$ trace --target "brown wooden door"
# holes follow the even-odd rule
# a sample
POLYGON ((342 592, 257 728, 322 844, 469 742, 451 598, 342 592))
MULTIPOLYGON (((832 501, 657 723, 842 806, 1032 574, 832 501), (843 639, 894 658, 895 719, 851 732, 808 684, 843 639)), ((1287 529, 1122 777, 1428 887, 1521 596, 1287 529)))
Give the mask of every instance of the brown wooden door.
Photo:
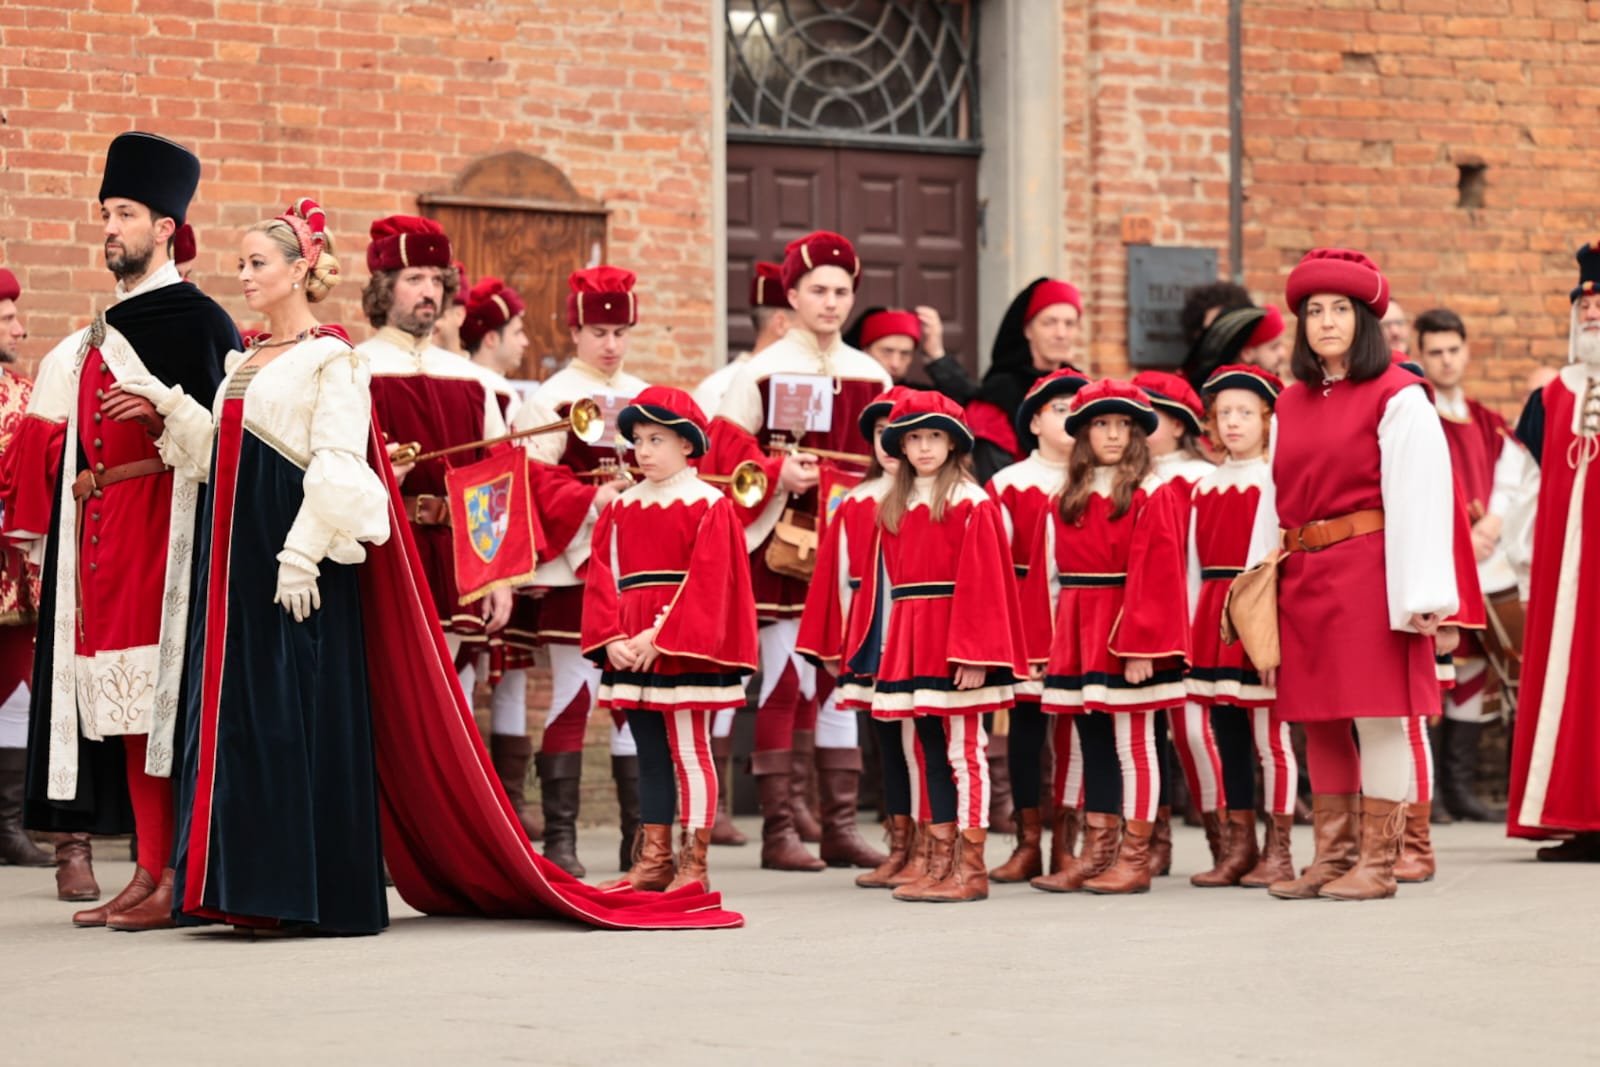
POLYGON ((747 350, 754 338, 746 301, 753 262, 759 259, 780 260, 786 243, 815 229, 836 230, 854 241, 863 260, 863 281, 856 300, 857 309, 877 305, 909 308, 923 303, 936 307, 944 320, 946 349, 973 372, 977 364, 977 158, 966 156, 730 142, 727 152, 729 351, 747 350))

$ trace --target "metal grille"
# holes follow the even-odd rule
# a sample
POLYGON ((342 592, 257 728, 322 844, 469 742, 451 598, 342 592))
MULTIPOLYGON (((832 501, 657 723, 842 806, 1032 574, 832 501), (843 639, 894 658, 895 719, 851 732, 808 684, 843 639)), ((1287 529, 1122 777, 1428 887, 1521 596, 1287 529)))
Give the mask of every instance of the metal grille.
POLYGON ((889 144, 920 147, 977 148, 976 14, 973 3, 881 0, 727 0, 726 23, 729 135, 740 139, 889 144))

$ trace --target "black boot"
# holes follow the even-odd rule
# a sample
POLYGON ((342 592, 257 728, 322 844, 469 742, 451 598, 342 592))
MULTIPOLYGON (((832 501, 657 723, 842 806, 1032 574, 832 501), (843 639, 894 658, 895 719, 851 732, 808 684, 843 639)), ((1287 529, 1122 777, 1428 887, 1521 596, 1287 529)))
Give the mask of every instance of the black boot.
POLYGON ((619 853, 619 870, 625 872, 632 868, 634 856, 635 840, 639 835, 641 823, 639 781, 639 762, 637 756, 612 756, 612 770, 615 781, 620 820, 621 838, 619 853))
POLYGON ((48 867, 56 865, 51 856, 37 848, 24 829, 22 819, 25 785, 26 750, 21 748, 0 748, 0 865, 10 865, 34 867, 48 867))
POLYGON ((1490 810, 1477 796, 1476 786, 1479 745, 1484 725, 1446 719, 1444 725, 1444 758, 1448 768, 1445 787, 1441 794, 1445 805, 1456 819, 1473 822, 1499 822, 1504 820, 1506 812, 1490 810))
POLYGON ((575 878, 583 878, 587 871, 576 855, 576 824, 578 815, 583 752, 538 753, 535 758, 540 787, 544 817, 543 856, 575 878))
MULTIPOLYGON (((1448 762, 1444 756, 1444 724, 1446 720, 1442 718, 1438 723, 1427 726, 1428 742, 1433 759, 1434 779, 1433 797, 1440 798, 1449 791, 1449 773, 1448 762)), ((1435 825, 1451 825, 1455 820, 1445 805, 1436 799, 1430 806, 1430 822, 1435 825)))

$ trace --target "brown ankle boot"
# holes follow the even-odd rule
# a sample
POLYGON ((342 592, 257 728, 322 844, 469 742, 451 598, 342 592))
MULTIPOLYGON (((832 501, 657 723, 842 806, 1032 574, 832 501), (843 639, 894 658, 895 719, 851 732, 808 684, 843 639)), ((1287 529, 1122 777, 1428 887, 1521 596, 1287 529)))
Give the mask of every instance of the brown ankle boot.
POLYGON ((1338 900, 1369 900, 1393 897, 1397 891, 1395 869, 1406 827, 1406 802, 1363 796, 1361 804, 1360 852, 1354 866, 1338 878, 1324 885, 1319 892, 1322 897, 1338 900))
POLYGON ((97 908, 77 912, 72 917, 72 922, 79 927, 104 927, 110 915, 131 910, 154 892, 157 887, 157 879, 137 865, 130 883, 108 903, 97 908))
POLYGON ((988 873, 992 881, 1005 884, 1024 882, 1043 874, 1042 829, 1039 808, 1023 808, 1016 811, 1018 827, 1017 844, 1009 859, 988 873))
POLYGON ((989 831, 1001 834, 1012 834, 1017 832, 1017 828, 1009 767, 1009 738, 1007 734, 989 735, 986 754, 990 774, 991 788, 991 799, 989 811, 989 831))
POLYGON ((541 793, 545 831, 543 837, 543 857, 575 878, 584 878, 587 872, 575 852, 583 754, 579 752, 539 753, 535 758, 541 793))
POLYGON ((1431 840, 1431 804, 1407 804, 1406 824, 1401 855, 1394 869, 1395 880, 1399 883, 1420 883, 1432 880, 1436 872, 1436 862, 1431 840))
POLYGON ((819 843, 822 839, 822 827, 817 815, 817 769, 815 763, 815 734, 810 731, 794 731, 789 782, 791 804, 794 810, 795 831, 803 843, 819 843))
POLYGON ((73 902, 91 902, 99 899, 101 892, 93 871, 91 835, 87 833, 57 833, 54 838, 58 900, 73 902))
POLYGON ((1227 811, 1221 827, 1222 841, 1222 857, 1212 870, 1191 876, 1191 884, 1200 887, 1226 887, 1239 885, 1244 875, 1252 870, 1260 859, 1254 831, 1255 815, 1254 811, 1227 811))
POLYGON ((680 831, 677 865, 677 873, 666 889, 670 892, 698 882, 702 891, 710 891, 711 887, 707 867, 707 849, 710 843, 710 828, 700 828, 693 830, 684 829, 680 831))
POLYGON ((533 842, 541 841, 544 833, 543 817, 538 808, 526 801, 526 784, 528 767, 533 755, 532 740, 525 736, 490 734, 491 762, 505 794, 526 836, 533 842))
POLYGON ((956 824, 952 823, 930 824, 926 828, 928 855, 926 873, 918 880, 894 889, 893 899, 904 901, 917 901, 922 899, 922 895, 950 876, 954 864, 956 843, 958 837, 956 824))
MULTIPOLYGON (((1083 814, 1078 808, 1064 807, 1055 811, 1052 821, 1049 867, 1049 874, 1060 874, 1073 859, 1076 853, 1078 836, 1083 820, 1083 814)), ((1044 813, 1041 807, 1041 819, 1044 813)))
POLYGON ((928 830, 929 824, 925 822, 918 823, 913 820, 908 844, 906 862, 900 870, 888 878, 886 884, 888 888, 896 889, 919 882, 927 876, 931 858, 931 838, 928 830))
POLYGON ((672 851, 672 826, 659 824, 641 824, 639 843, 633 863, 623 877, 602 884, 598 887, 603 891, 625 888, 646 891, 663 891, 673 882, 675 875, 672 851))
POLYGON ((886 861, 886 855, 870 845, 860 833, 857 821, 859 783, 862 770, 862 756, 859 748, 817 748, 816 765, 822 813, 821 859, 829 866, 875 869, 886 861))
POLYGON ((765 869, 812 872, 825 870, 827 865, 813 856, 804 848, 796 830, 790 781, 792 768, 791 754, 786 751, 756 752, 752 757, 752 772, 756 777, 763 819, 762 835, 761 866, 765 869))
POLYGON ((1281 899, 1316 899, 1321 889, 1353 867, 1356 861, 1360 831, 1361 798, 1359 794, 1313 794, 1313 829, 1315 841, 1315 852, 1313 861, 1298 878, 1269 884, 1268 892, 1281 899))
POLYGON ((1265 888, 1276 882, 1290 882, 1295 876, 1290 847, 1291 834, 1294 823, 1293 813, 1284 815, 1272 814, 1264 824, 1262 849, 1256 866, 1241 878, 1239 884, 1247 888, 1265 888))
POLYGON ((1031 879, 1030 884, 1036 889, 1059 893, 1079 891, 1088 880, 1101 874, 1111 867, 1118 855, 1122 821, 1119 815, 1097 812, 1084 813, 1083 842, 1078 856, 1068 859, 1060 872, 1031 879))
POLYGON ((1170 872, 1172 857, 1172 807, 1164 806, 1159 808, 1152 835, 1151 849, 1148 865, 1153 877, 1167 876, 1170 872))
POLYGON ((1132 894, 1148 892, 1152 877, 1149 867, 1150 847, 1155 825, 1147 820, 1125 820, 1117 862, 1103 873, 1084 882, 1082 889, 1095 894, 1132 894))
POLYGON ((136 905, 125 910, 112 911, 107 917, 106 925, 109 929, 128 932, 134 932, 172 928, 176 925, 173 912, 174 868, 164 868, 160 881, 152 892, 136 905))
POLYGON ((856 886, 864 888, 890 888, 892 878, 904 868, 909 858, 914 825, 908 815, 891 815, 886 823, 890 848, 884 862, 874 869, 858 876, 855 881, 856 886))
POLYGON ((748 837, 736 827, 732 819, 733 798, 734 794, 732 769, 733 739, 731 735, 726 737, 712 737, 711 749, 719 780, 719 792, 717 809, 714 823, 711 829, 710 844, 717 846, 742 846, 748 843, 748 837))
POLYGON ((1220 808, 1216 811, 1199 813, 1200 822, 1204 832, 1214 868, 1220 865, 1224 855, 1226 836, 1226 811, 1220 808))
POLYGON ((923 891, 915 898, 922 902, 967 902, 988 899, 989 883, 984 854, 987 831, 979 826, 962 830, 955 840, 955 848, 950 871, 947 877, 923 891))

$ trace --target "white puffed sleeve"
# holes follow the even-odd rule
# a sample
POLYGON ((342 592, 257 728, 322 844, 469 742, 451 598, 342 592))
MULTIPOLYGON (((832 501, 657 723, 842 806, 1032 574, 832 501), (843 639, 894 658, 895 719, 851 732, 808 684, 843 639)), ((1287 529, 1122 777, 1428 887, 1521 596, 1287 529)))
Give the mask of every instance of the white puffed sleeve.
MULTIPOLYGON (((1494 485, 1488 510, 1503 519, 1498 553, 1515 577, 1523 599, 1526 600, 1530 577, 1535 520, 1541 481, 1540 469, 1526 448, 1512 437, 1504 441, 1494 471, 1494 485)), ((1500 582, 1484 585, 1485 592, 1499 592, 1500 582)), ((1492 557, 1480 570, 1480 574, 1497 561, 1492 557)))
POLYGON ((208 482, 215 429, 214 414, 185 393, 180 386, 173 386, 156 407, 164 422, 163 432, 154 443, 163 462, 179 476, 195 482, 208 482))
POLYGON ((302 505, 286 539, 284 554, 314 565, 324 559, 353 565, 366 559, 360 542, 383 544, 390 536, 388 492, 366 460, 371 421, 370 368, 365 356, 351 349, 331 356, 317 370, 310 421, 310 461, 304 476, 302 505))
POLYGON ((1391 629, 1410 630, 1409 619, 1412 614, 1453 615, 1460 607, 1452 550, 1454 507, 1451 459, 1437 412, 1420 386, 1403 388, 1388 401, 1378 429, 1381 455, 1381 488, 1385 517, 1385 569, 1391 629))
MULTIPOLYGON (((1262 480, 1261 491, 1255 515, 1246 563, 1247 567, 1253 567, 1267 557, 1269 553, 1281 548, 1282 538, 1276 503, 1276 486, 1269 455, 1267 477, 1262 480)), ((1277 416, 1273 415, 1270 426, 1270 440, 1277 442, 1279 429, 1277 416)))

